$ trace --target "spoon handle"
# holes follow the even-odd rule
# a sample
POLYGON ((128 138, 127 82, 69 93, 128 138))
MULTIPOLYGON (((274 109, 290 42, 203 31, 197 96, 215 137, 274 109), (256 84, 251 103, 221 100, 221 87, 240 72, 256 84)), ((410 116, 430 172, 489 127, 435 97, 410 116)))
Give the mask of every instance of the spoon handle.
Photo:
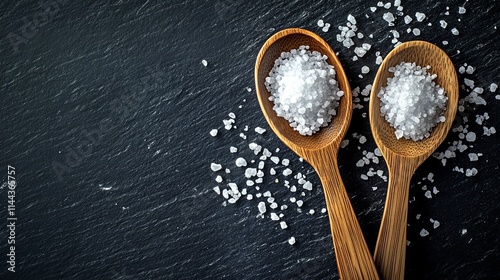
POLYGON ((382 279, 404 279, 406 250, 406 246, 407 218, 410 181, 416 167, 409 162, 395 160, 392 164, 388 163, 389 169, 389 181, 386 200, 382 219, 374 255, 375 263, 382 279))
POLYGON ((322 183, 326 201, 333 240, 336 259, 339 272, 341 279, 379 279, 377 271, 372 257, 351 204, 340 175, 335 155, 328 158, 322 158, 322 164, 317 164, 316 170, 322 183))

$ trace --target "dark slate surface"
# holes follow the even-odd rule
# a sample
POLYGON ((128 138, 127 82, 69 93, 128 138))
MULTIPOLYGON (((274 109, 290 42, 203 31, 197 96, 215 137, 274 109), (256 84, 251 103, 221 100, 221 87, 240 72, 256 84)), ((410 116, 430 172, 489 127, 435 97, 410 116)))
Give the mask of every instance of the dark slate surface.
MULTIPOLYGON (((377 5, 376 1, 240 1, 236 0, 198 1, 101 1, 98 5, 48 0, 42 4, 32 1, 1 1, 0 6, 0 92, 2 99, 0 107, 0 159, 3 170, 0 201, 0 279, 337 279, 338 275, 326 215, 319 212, 324 202, 318 179, 306 163, 302 163, 273 135, 260 112, 254 93, 245 90, 253 86, 253 69, 256 56, 263 42, 275 32, 288 27, 303 27, 318 33, 337 51, 353 87, 365 88, 376 74, 375 52, 380 51, 383 57, 392 49, 390 27, 382 20, 383 8, 372 14, 368 7, 377 5), (231 180, 243 186, 244 180, 232 164, 236 155, 229 154, 229 145, 240 147, 239 154, 250 159, 253 153, 246 148, 249 142, 256 142, 273 150, 280 147, 279 156, 291 159, 292 170, 305 173, 316 187, 304 199, 304 210, 316 209, 315 215, 300 214, 292 206, 284 212, 289 228, 282 231, 273 220, 257 218, 257 200, 239 202, 235 205, 221 206, 223 199, 213 192, 215 174, 209 170, 210 162, 219 162, 234 169, 231 180), (16 273, 7 271, 7 164, 16 167, 16 273), (349 12, 357 18, 359 27, 372 47, 366 56, 354 63, 351 59, 354 49, 346 50, 335 39, 338 25, 345 25, 349 12), (225 132, 222 122, 230 111, 237 115, 237 129, 225 132), (315 25, 319 18, 333 25, 325 34, 315 25), (358 77, 363 65, 371 66, 371 72, 363 78, 358 77), (246 124, 250 127, 246 141, 238 136, 246 124), (262 136, 252 132, 257 125, 269 129, 262 136), (219 128, 219 135, 213 139, 208 133, 211 128, 219 128), (286 241, 293 235, 298 243, 291 247, 286 241), (201 59, 209 61, 208 67, 202 67, 201 59)), ((443 166, 434 158, 429 159, 415 173, 410 194, 406 279, 498 279, 500 275, 498 160, 500 150, 496 134, 488 137, 482 135, 482 126, 474 123, 476 115, 488 112, 490 118, 484 125, 500 128, 498 100, 486 90, 483 94, 488 106, 468 106, 457 118, 457 126, 466 116, 479 139, 443 166), (478 168, 479 174, 473 178, 451 170, 455 167, 478 168), (423 183, 440 191, 430 199, 424 196, 423 183), (468 152, 484 153, 477 162, 469 162, 468 152), (430 172, 435 173, 434 182, 418 182, 430 172), (431 218, 440 221, 440 227, 432 229, 431 218), (422 227, 430 231, 427 237, 419 237, 422 227)), ((395 29, 401 33, 401 41, 420 39, 437 44, 449 54, 457 68, 465 62, 478 68, 474 74, 458 74, 462 85, 465 77, 475 80, 477 86, 486 87, 493 82, 499 83, 500 66, 498 32, 500 4, 496 1, 450 1, 446 3, 424 0, 403 4, 405 14, 426 13, 427 20, 409 24, 422 30, 421 37, 406 33, 407 27, 399 17, 395 29), (449 22, 446 30, 439 26, 440 18, 449 22), (457 14, 460 5, 467 7, 466 15, 457 14), (461 32, 459 36, 450 35, 454 26, 461 32)), ((354 111, 348 138, 352 143, 339 154, 340 170, 370 249, 374 250, 387 184, 377 177, 364 182, 359 176, 368 169, 355 167, 364 150, 372 151, 375 147, 366 117, 367 102, 364 109, 354 111), (359 145, 352 132, 367 136, 367 143, 359 145)), ((262 190, 271 190, 279 202, 291 196, 281 184, 273 184, 274 179, 266 175, 262 190)), ((458 133, 451 133, 446 142, 459 141, 458 133)), ((383 161, 371 167, 387 171, 383 161)), ((449 145, 445 143, 437 152, 444 152, 449 145)))

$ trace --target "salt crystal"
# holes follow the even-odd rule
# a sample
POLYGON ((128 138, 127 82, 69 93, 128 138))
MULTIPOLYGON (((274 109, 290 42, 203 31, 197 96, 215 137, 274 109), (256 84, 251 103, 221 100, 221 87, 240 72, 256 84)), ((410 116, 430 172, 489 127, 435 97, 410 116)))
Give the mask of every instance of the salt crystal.
POLYGON ((283 169, 283 175, 286 176, 290 176, 288 175, 292 174, 292 170, 288 168, 287 167, 284 171, 283 169))
POLYGON ((221 183, 223 180, 223 178, 219 175, 218 174, 215 180, 217 183, 221 183))
POLYGON ((265 202, 259 202, 258 205, 258 209, 261 214, 264 214, 266 211, 266 206, 265 202))
POLYGON ((416 28, 414 28, 413 31, 412 31, 415 36, 419 36, 421 34, 420 29, 416 28))
POLYGON ((357 23, 355 18, 350 13, 347 18, 347 19, 351 24, 355 25, 357 23))
POLYGON ((296 203, 298 207, 302 207, 303 205, 303 201, 301 200, 297 200, 296 203))
POLYGON ((443 46, 444 45, 448 45, 448 41, 442 41, 443 46))
POLYGON ((433 223, 433 228, 435 229, 440 226, 440 222, 436 220, 434 220, 433 223))
POLYGON ((454 27, 451 31, 453 35, 459 35, 459 31, 455 28, 454 27))
POLYGON ((463 237, 463 235, 467 234, 467 229, 462 229, 461 231, 460 229, 460 233, 463 237))
POLYGON ((350 140, 346 139, 342 141, 340 145, 341 148, 344 148, 348 146, 349 142, 349 141, 350 140))
POLYGON ((204 59, 202 61, 203 66, 207 67, 208 66, 208 62, 204 59))
POLYGON ((220 170, 222 169, 222 165, 221 164, 211 163, 211 170, 215 172, 220 170))
POLYGON ((411 23, 412 20, 411 16, 407 15, 404 17, 404 21, 406 25, 407 24, 411 23))
POLYGON ((466 169, 465 174, 467 177, 471 177, 477 175, 478 171, 476 168, 472 168, 470 169, 466 169))
POLYGON ((362 57, 366 54, 367 50, 361 47, 356 47, 354 51, 355 53, 358 57, 362 57))
POLYGON ((440 20, 440 24, 442 28, 446 28, 447 26, 447 22, 444 20, 440 20))
POLYGON ((365 136, 361 136, 359 139, 359 143, 362 144, 366 143, 367 139, 365 136))
POLYGON ((294 237, 290 237, 288 241, 288 242, 290 245, 294 245, 296 243, 296 239, 294 237))
POLYGON ((280 224, 281 229, 286 229, 288 227, 285 221, 281 221, 280 224))
POLYGON ((213 129, 210 131, 210 135, 213 137, 215 137, 217 135, 218 131, 217 129, 213 129))
POLYGON ((237 167, 242 167, 247 166, 247 161, 243 158, 240 157, 236 159, 235 163, 237 167))
POLYGON ((389 9, 390 8, 392 4, 389 2, 385 4, 384 3, 384 8, 387 9, 389 9))
POLYGON ((322 29, 323 32, 328 32, 331 25, 329 23, 325 23, 323 28, 322 29))
POLYGON ((251 194, 249 194, 246 196, 247 200, 252 200, 253 199, 253 195, 251 194))
POLYGON ((390 12, 388 12, 383 14, 383 19, 389 23, 389 26, 393 26, 394 25, 393 23, 395 19, 392 13, 390 12))
POLYGON ((415 16, 418 22, 422 22, 426 17, 426 15, 424 13, 416 12, 415 16))
POLYGON ((361 70, 363 74, 365 74, 369 73, 370 69, 368 66, 363 66, 361 70))
POLYGON ((466 73, 469 74, 473 74, 475 70, 475 68, 469 65, 468 67, 467 65, 466 73))
POLYGON ((270 214, 271 220, 276 220, 274 221, 279 220, 279 216, 275 213, 274 212, 270 214))
POLYGON ((255 133, 256 131, 258 134, 262 134, 267 131, 266 130, 266 129, 260 127, 256 127, 255 129, 255 133))
POLYGON ((230 148, 230 153, 236 153, 238 150, 236 147, 232 146, 230 148))
POLYGON ((281 164, 285 166, 288 166, 290 162, 288 159, 282 159, 282 160, 281 164))
POLYGON ((280 160, 279 159, 277 156, 273 156, 270 158, 273 163, 278 164, 280 160))
POLYGON ((429 233, 425 228, 420 231, 420 236, 423 237, 430 235, 429 234, 429 233))
POLYGON ((489 87, 490 92, 496 92, 496 91, 498 87, 498 85, 494 83, 491 83, 489 87))
POLYGON ((470 142, 474 142, 476 139, 476 135, 475 133, 471 131, 472 132, 468 132, 466 135, 466 140, 470 142))
POLYGON ((219 186, 217 186, 212 189, 219 195, 221 194, 221 192, 219 186))
POLYGON ((470 153, 468 154, 470 161, 478 161, 478 155, 475 153, 470 153))
POLYGON ((466 9, 463 7, 459 7, 459 12, 458 10, 459 14, 465 14, 466 13, 466 9))
POLYGON ((324 27, 324 21, 321 19, 317 21, 318 28, 319 27, 324 27))

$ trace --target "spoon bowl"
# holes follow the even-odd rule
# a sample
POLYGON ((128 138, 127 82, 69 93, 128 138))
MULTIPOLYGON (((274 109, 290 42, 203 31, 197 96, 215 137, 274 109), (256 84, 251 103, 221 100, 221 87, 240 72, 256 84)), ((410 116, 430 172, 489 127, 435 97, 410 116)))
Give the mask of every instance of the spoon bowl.
POLYGON ((332 49, 325 41, 315 34, 303 29, 294 28, 281 31, 270 37, 265 43, 258 54, 255 67, 255 81, 258 100, 263 113, 267 121, 274 132, 291 150, 311 164, 318 174, 323 186, 330 223, 339 274, 342 279, 378 279, 378 275, 372 258, 351 205, 339 173, 337 162, 337 155, 340 144, 347 131, 352 115, 352 97, 349 83, 342 66, 332 49), (327 62, 334 67, 339 87, 344 93, 337 109, 337 115, 333 117, 331 123, 311 136, 305 136, 301 135, 291 127, 287 120, 278 116, 273 109, 274 103, 269 100, 270 95, 265 86, 265 80, 274 65, 275 60, 283 53, 297 48, 302 45, 309 45, 311 51, 318 51, 328 57, 327 62))
POLYGON ((407 219, 409 187, 411 178, 417 167, 427 159, 444 140, 450 129, 455 116, 458 102, 458 79, 453 63, 443 50, 433 44, 423 41, 411 41, 402 44, 391 51, 381 64, 372 87, 369 108, 369 120, 374 139, 388 166, 389 178, 386 201, 374 256, 375 263, 382 279, 404 279, 407 219), (427 72, 438 75, 434 81, 444 89, 448 98, 444 114, 445 122, 440 123, 433 128, 430 137, 417 141, 402 138, 397 140, 394 130, 380 113, 380 100, 377 95, 381 87, 387 86, 387 78, 394 76, 387 70, 403 62, 413 62, 423 67, 432 66, 427 72))

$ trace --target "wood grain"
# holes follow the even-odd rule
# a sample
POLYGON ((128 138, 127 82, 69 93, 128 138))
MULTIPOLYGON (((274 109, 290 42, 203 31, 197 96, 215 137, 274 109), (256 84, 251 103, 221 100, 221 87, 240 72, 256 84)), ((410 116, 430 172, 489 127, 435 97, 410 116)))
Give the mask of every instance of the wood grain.
POLYGON ((257 95, 260 106, 267 121, 274 132, 288 147, 311 164, 318 174, 323 186, 328 212, 339 273, 342 279, 379 279, 375 266, 340 176, 337 164, 337 155, 340 143, 347 131, 352 115, 352 96, 348 80, 341 64, 328 44, 317 35, 304 29, 293 28, 281 31, 275 34, 266 41, 258 54, 255 67, 255 80, 257 95), (329 125, 312 136, 303 136, 291 128, 287 120, 277 116, 276 112, 272 109, 274 104, 268 99, 270 95, 265 86, 264 82, 276 60, 282 52, 297 48, 302 45, 309 45, 310 49, 318 51, 328 56, 327 62, 335 68, 340 89, 346 93, 341 99, 337 114, 329 125))
POLYGON ((382 279, 404 279, 404 274, 406 247, 406 237, 408 202, 408 195, 411 178, 418 166, 428 158, 443 141, 448 133, 455 116, 458 102, 458 83, 456 71, 452 62, 445 52, 433 44, 423 41, 411 41, 402 44, 390 52, 381 65, 378 71, 371 91, 369 117, 371 128, 374 138, 388 166, 389 176, 389 182, 383 216, 376 246, 374 257, 377 268, 382 279), (445 113, 446 121, 437 125, 432 131, 430 137, 419 141, 414 141, 410 139, 397 139, 394 130, 380 113, 380 100, 377 95, 381 87, 386 87, 388 77, 394 76, 387 69, 403 62, 413 62, 421 66, 431 65, 430 74, 437 74, 435 82, 445 89, 448 99, 445 113))

